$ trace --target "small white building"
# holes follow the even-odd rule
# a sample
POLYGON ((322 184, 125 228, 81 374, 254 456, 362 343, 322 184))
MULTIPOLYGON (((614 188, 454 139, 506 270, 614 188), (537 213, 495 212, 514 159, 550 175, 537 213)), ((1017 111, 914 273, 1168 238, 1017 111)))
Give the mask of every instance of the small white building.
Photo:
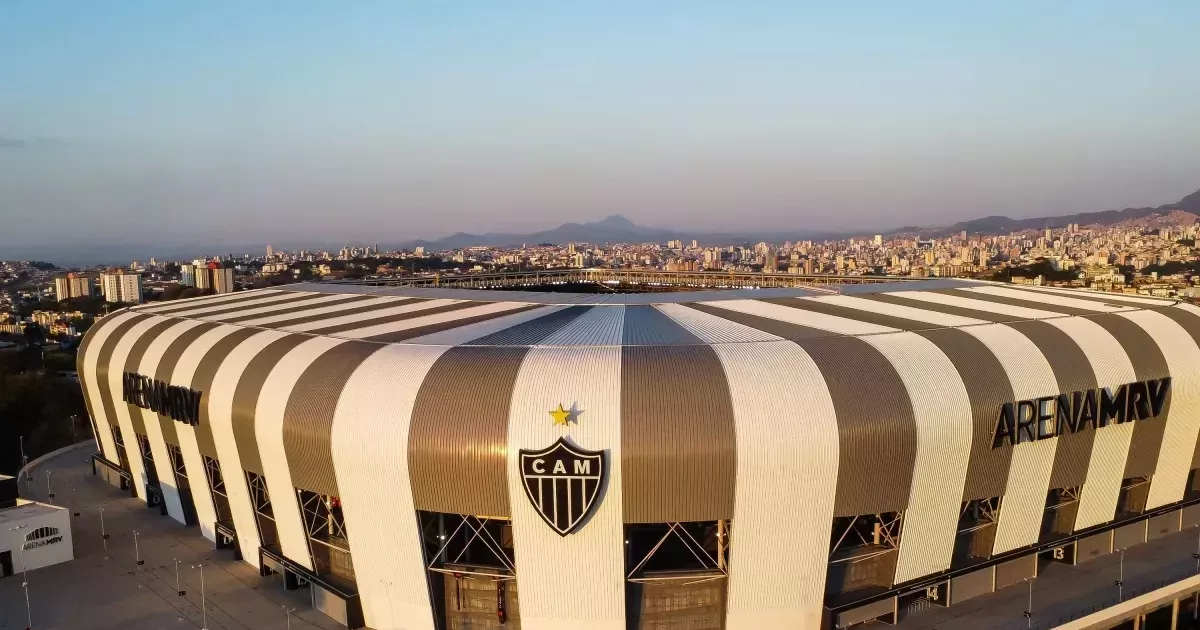
POLYGON ((71 533, 70 512, 65 508, 16 498, 16 480, 9 477, 0 477, 0 578, 59 563, 73 560, 73 542, 71 533))

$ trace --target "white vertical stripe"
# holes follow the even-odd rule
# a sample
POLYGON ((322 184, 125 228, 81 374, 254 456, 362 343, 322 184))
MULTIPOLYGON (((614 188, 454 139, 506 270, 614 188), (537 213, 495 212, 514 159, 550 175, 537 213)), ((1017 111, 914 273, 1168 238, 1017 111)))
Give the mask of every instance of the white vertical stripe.
POLYGON ((281 548, 285 556, 303 566, 313 569, 308 540, 295 485, 292 480, 283 439, 284 414, 295 384, 303 374, 322 354, 345 341, 327 337, 314 337, 299 344, 282 357, 267 376, 260 391, 255 410, 255 433, 264 475, 269 492, 281 548))
POLYGON ((963 289, 964 291, 1020 300, 1040 302, 1051 305, 1108 313, 1134 310, 1138 307, 1130 306, 1110 306, 1103 303, 1050 293, 1040 294, 997 286, 980 286, 963 289))
POLYGON ((103 347, 110 337, 113 331, 125 321, 137 315, 127 311, 116 314, 112 314, 103 319, 104 325, 89 342, 88 348, 83 360, 83 372, 80 376, 92 405, 93 420, 104 457, 111 462, 120 464, 120 457, 111 430, 110 422, 101 397, 101 388, 108 386, 98 382, 98 359, 103 347))
POLYGON ((409 313, 456 304, 461 300, 438 299, 405 304, 373 311, 332 317, 315 321, 280 327, 281 330, 292 332, 303 332, 363 322, 378 318, 387 317, 409 313))
MULTIPOLYGON (((400 300, 401 298, 379 297, 347 303, 319 306, 299 312, 272 315, 268 314, 264 316, 237 322, 241 326, 262 326, 279 322, 284 322, 295 319, 306 318, 321 315, 336 316, 340 312, 353 309, 383 306, 400 300)), ((342 295, 347 298, 356 297, 352 295, 342 295)))
MULTIPOLYGON (((168 514, 173 519, 182 524, 187 524, 173 467, 157 413, 146 409, 139 409, 153 455, 155 468, 168 514)), ((183 333, 199 324, 198 322, 185 320, 162 332, 158 337, 149 344, 136 371, 145 376, 155 379, 162 356, 171 344, 183 333)), ((178 425, 183 423, 174 422, 178 425)))
POLYGON ((618 306, 598 306, 590 309, 553 334, 537 343, 542 346, 597 346, 620 345, 622 340, 624 307, 618 306))
MULTIPOLYGON (((308 293, 292 292, 280 292, 258 296, 254 299, 234 304, 224 304, 207 302, 197 303, 195 307, 167 313, 165 314, 172 317, 180 317, 195 318, 219 311, 234 308, 239 314, 244 309, 250 309, 292 299, 304 295, 312 295, 308 293)), ((235 317, 233 313, 228 317, 235 317)))
POLYGON ((1014 318, 1014 320, 1027 319, 1036 320, 1066 316, 1055 312, 987 301, 947 294, 918 291, 906 291, 888 294, 893 296, 947 306, 976 310, 982 313, 988 313, 1014 318))
POLYGON ((621 351, 619 347, 595 348, 532 348, 524 359, 515 382, 508 427, 508 483, 515 548, 520 555, 517 561, 518 592, 522 628, 529 630, 556 630, 567 628, 590 630, 624 630, 625 624, 624 535, 621 498, 620 397, 613 394, 621 388, 621 351), (520 474, 520 449, 543 450, 564 436, 582 449, 605 452, 608 477, 591 518, 571 535, 562 537, 541 519, 526 494, 520 474), (579 411, 568 427, 554 425, 548 412, 559 405, 579 411), (569 579, 570 587, 564 588, 564 579, 569 579))
POLYGON ((1081 294, 1085 296, 1102 298, 1117 303, 1127 303, 1133 305, 1142 305, 1151 307, 1168 306, 1174 301, 1168 298, 1154 298, 1147 296, 1139 296, 1083 289, 1067 289, 1039 286, 1024 285, 1019 288, 1012 287, 1016 290, 1057 294, 1069 296, 1081 294))
MULTIPOLYGON (((216 542, 215 524, 217 516, 202 455, 199 453, 195 426, 178 422, 176 429, 192 492, 193 500, 202 536, 209 540, 216 542)), ((182 353, 171 377, 171 384, 183 387, 192 387, 196 369, 203 358, 216 343, 238 329, 232 326, 221 326, 206 332, 199 337, 182 353)), ((208 405, 211 393, 202 391, 201 405, 208 405)), ((218 455, 217 460, 222 469, 223 477, 228 474, 218 455)), ((238 478, 232 477, 230 483, 238 486, 238 478)), ((211 425, 208 430, 213 430, 211 425)))
POLYGON ((861 321, 819 313, 757 300, 728 300, 724 301, 704 302, 708 306, 765 317, 776 320, 824 330, 844 335, 866 335, 893 332, 897 332, 897 329, 861 321))
MULTIPOLYGON (((736 534, 731 549, 726 629, 733 630, 755 630, 776 629, 815 630, 820 629, 839 463, 839 437, 834 406, 824 377, 812 358, 794 343, 783 341, 713 345, 725 372, 734 411, 737 455, 733 523, 736 534)), ((721 337, 725 333, 689 318, 696 328, 721 337)))
POLYGON ((985 324, 990 322, 984 320, 916 308, 907 306, 843 295, 809 298, 802 298, 802 301, 811 301, 830 304, 895 317, 925 322, 939 326, 956 327, 985 324))
MULTIPOLYGON (((1036 543, 1039 536, 1058 439, 1056 437, 1016 445, 1013 450, 1001 507, 993 553, 998 554, 1036 543)), ((1058 389, 1057 381, 1049 362, 1034 343, 1014 329, 1001 324, 963 328, 989 347, 1004 369, 1018 401, 1056 394, 1058 389)))
POLYGON ((1178 308, 1184 310, 1186 310, 1200 317, 1200 306, 1195 305, 1181 302, 1175 305, 1174 304, 1174 308, 1178 308))
POLYGON ((1121 314, 1144 329, 1155 341, 1163 354, 1172 378, 1170 407, 1167 412, 1162 440, 1154 474, 1150 481, 1146 509, 1151 509, 1182 500, 1200 428, 1200 375, 1197 371, 1200 364, 1200 348, 1183 327, 1165 315, 1151 310, 1121 314))
POLYGON ((215 446, 224 479, 231 512, 243 560, 255 567, 259 567, 259 548, 261 544, 245 471, 241 465, 238 447, 233 433, 232 420, 233 399, 238 383, 250 361, 269 344, 287 335, 276 331, 264 331, 248 338, 236 346, 224 360, 214 376, 208 402, 209 418, 215 446))
POLYGON ((408 453, 409 428, 416 396, 429 370, 447 348, 389 345, 367 358, 349 378, 337 403, 332 427, 331 450, 366 625, 379 630, 434 630, 434 625, 420 533, 409 480, 408 453))
POLYGON ((338 332, 332 334, 342 338, 359 339, 393 333, 416 328, 484 315, 494 314, 521 308, 522 304, 499 302, 482 304, 479 306, 415 317, 398 321, 338 332))
MULTIPOLYGON (((1110 521, 1114 518, 1122 480, 1133 432, 1133 422, 1119 425, 1111 425, 1102 431, 1094 431, 1093 443, 1084 484, 1081 491, 1074 529, 1079 530, 1110 521)), ((1129 357, 1116 338, 1093 320, 1077 317, 1052 319, 1047 322, 1064 332, 1078 345, 1090 362, 1099 387, 1116 387, 1136 380, 1136 375, 1129 357)))
MULTIPOLYGON (((314 296, 309 299, 298 302, 280 301, 282 302, 214 315, 202 316, 198 318, 207 321, 219 321, 256 315, 266 316, 279 311, 301 306, 321 306, 344 301, 353 297, 348 295, 336 294, 323 295, 315 294, 308 294, 314 296)), ((293 294, 298 296, 304 294, 293 294)))
POLYGON ((657 308, 706 343, 712 344, 775 341, 782 340, 778 336, 701 311, 679 304, 659 304, 657 308))
POLYGON ((208 305, 213 305, 250 296, 262 296, 280 293, 277 289, 257 289, 214 296, 202 296, 144 305, 136 306, 131 310, 145 314, 157 314, 167 312, 182 312, 185 307, 190 308, 197 307, 201 304, 208 305), (174 311, 171 309, 179 309, 174 311))
POLYGON ((128 403, 123 401, 123 371, 130 351, 137 340, 151 328, 166 319, 159 316, 152 316, 133 325, 127 333, 117 342, 109 364, 107 385, 112 398, 120 432, 124 442, 131 475, 134 479, 136 496, 144 502, 147 501, 146 486, 148 478, 136 433, 133 426, 128 403))
POLYGON ((901 537, 895 579, 898 584, 950 568, 956 536, 972 439, 972 420, 971 407, 966 388, 949 358, 931 341, 913 332, 863 337, 895 367, 906 388, 913 407, 916 432, 916 451, 908 505, 904 515, 904 533, 901 537))
POLYGON ((562 306, 545 306, 502 316, 492 319, 465 325, 409 339, 403 343, 410 345, 443 345, 450 346, 462 344, 467 344, 472 341, 541 317, 548 315, 568 307, 562 306))

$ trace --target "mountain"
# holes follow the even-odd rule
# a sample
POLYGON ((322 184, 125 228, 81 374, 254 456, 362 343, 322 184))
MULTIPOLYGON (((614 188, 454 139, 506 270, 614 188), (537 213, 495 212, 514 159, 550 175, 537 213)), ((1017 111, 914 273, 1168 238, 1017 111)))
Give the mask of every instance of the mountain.
POLYGON ((586 223, 566 223, 552 229, 528 234, 495 233, 471 234, 460 232, 444 238, 431 241, 416 241, 403 247, 423 246, 431 250, 454 249, 472 246, 513 246, 525 244, 548 243, 562 244, 572 242, 601 243, 663 241, 681 237, 672 231, 639 226, 623 216, 611 215, 599 221, 586 223))
POLYGON ((918 234, 929 237, 942 237, 965 231, 969 234, 981 233, 988 234, 1002 234, 1027 230, 1040 230, 1048 228, 1061 228, 1073 223, 1084 225, 1099 225, 1106 226, 1129 220, 1141 219, 1152 215, 1179 212, 1190 213, 1200 220, 1200 190, 1185 197, 1178 202, 1155 207, 1131 208, 1048 217, 1042 217, 1023 219, 1014 219, 1003 216, 992 216, 956 223, 950 226, 939 228, 904 227, 894 231, 893 234, 918 234))

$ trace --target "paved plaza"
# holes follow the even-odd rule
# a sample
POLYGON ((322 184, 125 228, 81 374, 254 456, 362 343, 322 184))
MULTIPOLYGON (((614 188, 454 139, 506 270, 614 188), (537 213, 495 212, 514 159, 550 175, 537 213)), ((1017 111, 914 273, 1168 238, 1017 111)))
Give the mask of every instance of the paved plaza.
MULTIPOLYGON (((55 504, 64 505, 79 515, 72 519, 75 561, 32 571, 28 575, 32 627, 38 630, 145 630, 203 628, 200 569, 191 567, 202 564, 208 628, 212 630, 264 630, 288 628, 288 610, 292 610, 289 627, 299 630, 344 628, 311 607, 307 590, 285 592, 280 576, 261 578, 252 566, 232 559, 232 551, 215 551, 211 542, 201 537, 198 527, 184 527, 92 475, 90 461, 95 447, 85 446, 51 458, 32 469, 33 483, 20 482, 22 497, 48 502, 46 479, 48 470, 55 504), (137 530, 137 550, 145 564, 137 566, 133 532, 137 530), (106 549, 101 533, 101 511, 108 538, 106 549), (176 587, 176 560, 178 567, 180 597, 176 587)), ((0 580, 0 630, 24 629, 28 626, 21 574, 0 580)))

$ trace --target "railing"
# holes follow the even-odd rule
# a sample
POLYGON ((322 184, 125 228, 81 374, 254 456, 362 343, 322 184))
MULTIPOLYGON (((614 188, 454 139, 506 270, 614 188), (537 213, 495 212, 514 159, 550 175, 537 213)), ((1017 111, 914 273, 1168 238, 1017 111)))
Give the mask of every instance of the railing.
MULTIPOLYGON (((1135 587, 1126 588, 1123 593, 1106 598, 1101 601, 1075 611, 1056 615, 1036 622, 1029 626, 1026 620, 1011 621, 998 625, 990 626, 991 630, 1013 630, 1029 628, 1033 630, 1049 630, 1069 622, 1080 619, 1112 607, 1134 598, 1197 575, 1195 567, 1190 567, 1185 570, 1177 571, 1166 577, 1139 584, 1135 587)), ((1035 611, 1034 615, 1035 621, 1039 616, 1035 611)))
POLYGON ((436 275, 416 277, 374 278, 332 281, 336 283, 373 286, 486 288, 523 286, 556 283, 627 283, 706 288, 801 288, 831 285, 866 284, 913 281, 921 279, 890 276, 861 276, 748 272, 676 272, 656 270, 621 269, 551 269, 525 272, 436 275))

